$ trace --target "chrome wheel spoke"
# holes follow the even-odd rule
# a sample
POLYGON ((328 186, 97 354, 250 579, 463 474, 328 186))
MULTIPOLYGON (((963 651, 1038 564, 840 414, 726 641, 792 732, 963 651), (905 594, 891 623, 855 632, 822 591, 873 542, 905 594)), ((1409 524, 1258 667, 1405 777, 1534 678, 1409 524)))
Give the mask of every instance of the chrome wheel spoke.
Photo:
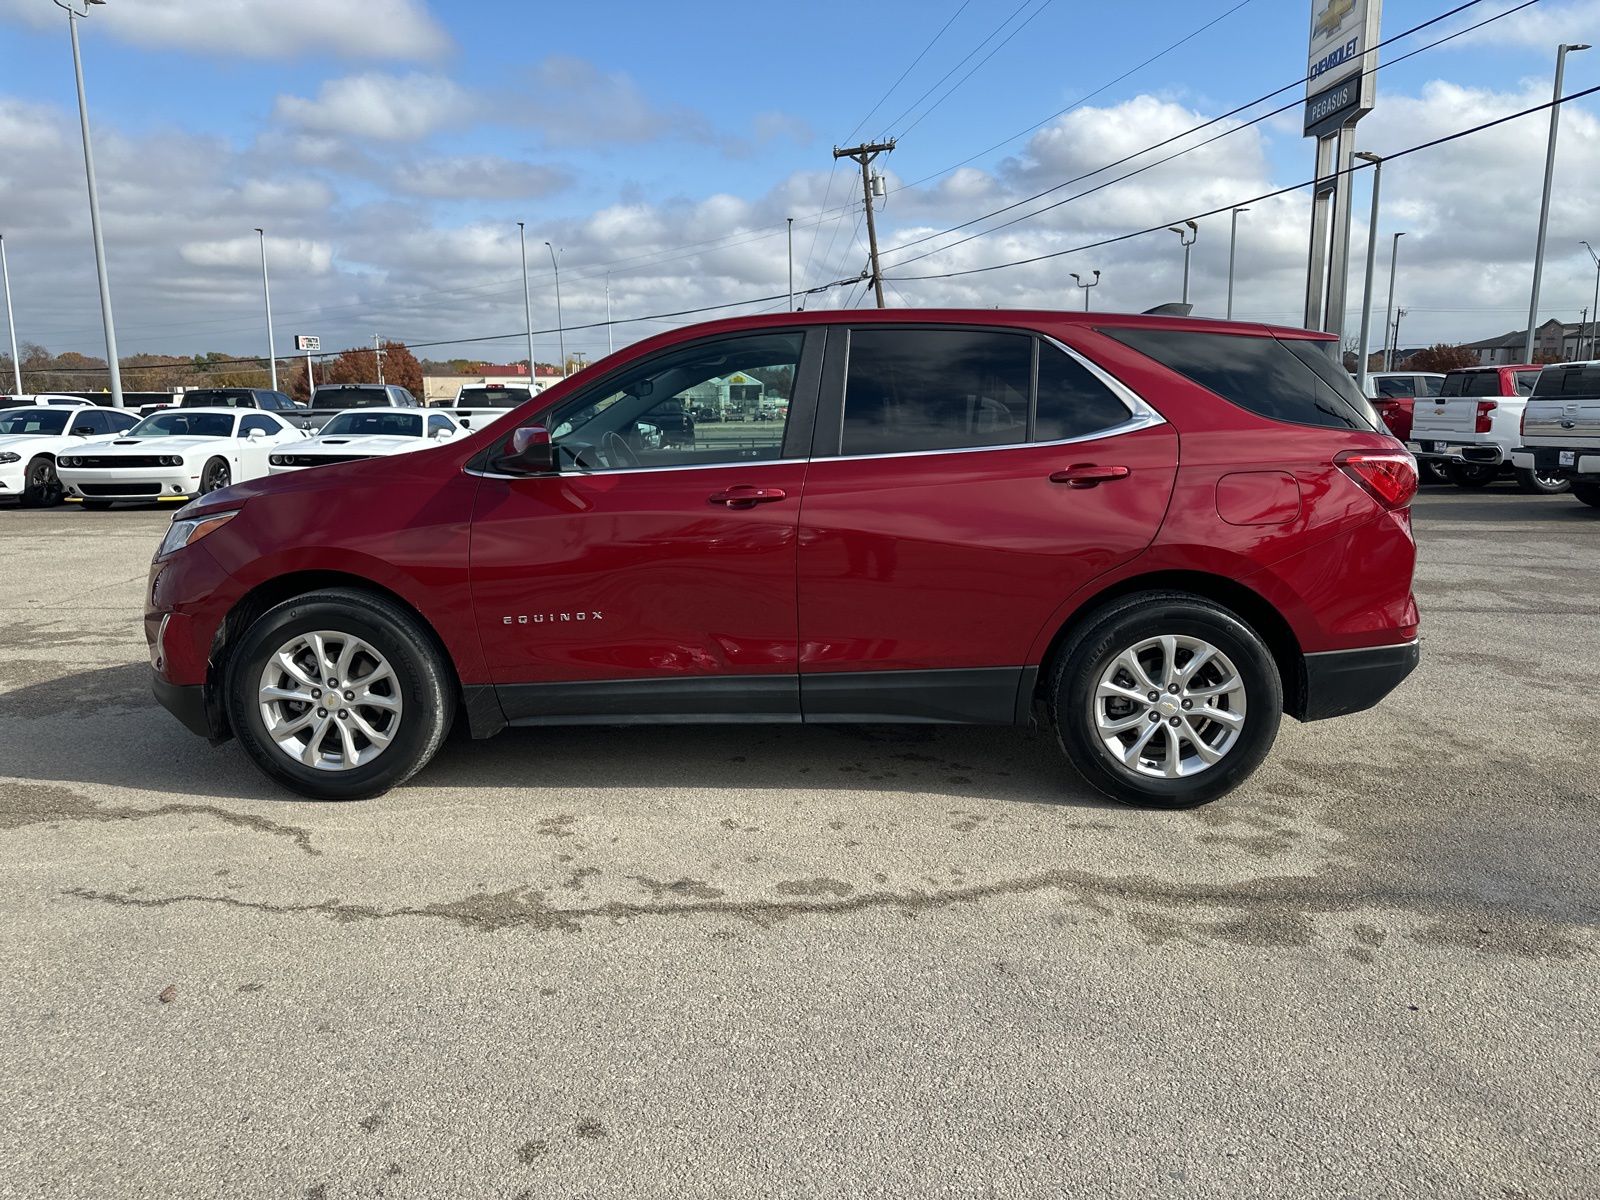
POLYGON ((1135 680, 1139 685, 1147 691, 1160 691, 1158 685, 1145 670, 1134 651, 1130 650, 1124 652, 1116 661, 1116 665, 1123 667, 1135 680))
POLYGON ((378 708, 386 711, 398 711, 402 705, 398 696, 360 692, 352 703, 357 706, 362 707, 378 708))
POLYGON ((1091 729, 1117 767, 1147 778, 1184 779, 1208 770, 1224 759, 1239 742, 1246 728, 1247 692, 1242 675, 1223 649, 1191 633, 1155 633, 1126 646, 1105 665, 1092 695, 1091 729))
POLYGON ((1205 741, 1190 722, 1186 720, 1183 727, 1187 739, 1200 757, 1208 765, 1214 764, 1222 758, 1222 753, 1205 741))
POLYGON ((1241 729, 1244 723, 1244 716, 1224 709, 1205 706, 1193 710, 1190 715, 1190 720, 1205 719, 1215 721, 1231 729, 1241 729))
POLYGON ((392 739, 390 734, 376 729, 357 711, 351 710, 349 720, 375 747, 380 749, 388 744, 392 739))
POLYGON ((318 685, 321 680, 314 680, 296 663, 287 647, 277 653, 272 661, 286 674, 296 681, 309 689, 318 685))
POLYGON ((351 637, 345 639, 344 643, 334 667, 335 677, 343 682, 348 679, 349 668, 357 654, 365 645, 357 639, 351 637))
POLYGON ((1119 734, 1138 727, 1142 724, 1152 724, 1145 712, 1138 712, 1124 718, 1111 718, 1101 715, 1098 719, 1098 728, 1103 735, 1119 734))
POLYGON ((307 738, 297 754, 298 760, 305 764, 313 766, 317 765, 321 755, 321 743, 332 720, 328 715, 317 719, 316 727, 307 738))
POLYGON ((1164 635, 1159 638, 1163 661, 1163 671, 1162 686, 1168 686, 1177 680, 1176 657, 1179 643, 1174 635, 1164 635))
POLYGON ((344 766, 348 768, 359 765, 361 758, 360 753, 355 744, 354 736, 348 720, 339 720, 334 722, 340 739, 344 766))
POLYGON ((1123 751, 1123 760, 1126 765, 1132 766, 1137 764, 1141 754, 1158 729, 1163 727, 1159 724, 1152 721, 1136 740, 1123 751))
POLYGON ((1142 706, 1148 705, 1146 693, 1116 683, 1102 681, 1097 690, 1097 698, 1102 699, 1109 697, 1115 697, 1132 701, 1142 706))
POLYGON ((358 636, 339 630, 318 630, 296 635, 273 654, 262 669, 256 699, 267 734, 287 758, 318 771, 346 771, 368 764, 394 742, 404 715, 404 702, 393 665, 380 653, 358 636), (359 679, 344 678, 357 670, 364 672, 359 679))
POLYGON ((262 688, 259 694, 262 700, 275 700, 311 704, 315 703, 314 699, 309 688, 288 689, 282 687, 273 686, 262 688))
POLYGON ((1207 645, 1195 651, 1177 676, 1177 681, 1184 684, 1194 677, 1203 666, 1214 658, 1217 652, 1214 647, 1207 645))
POLYGON ((1164 723, 1161 727, 1164 731, 1166 752, 1162 765, 1163 774, 1168 778, 1177 778, 1182 772, 1181 747, 1177 729, 1164 723))

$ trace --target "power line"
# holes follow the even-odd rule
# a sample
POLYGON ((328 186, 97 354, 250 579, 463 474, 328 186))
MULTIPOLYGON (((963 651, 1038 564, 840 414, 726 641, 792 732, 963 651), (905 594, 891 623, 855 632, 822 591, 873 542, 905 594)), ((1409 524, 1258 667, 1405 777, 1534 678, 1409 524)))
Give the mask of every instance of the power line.
POLYGON ((850 143, 867 122, 921 61, 960 15, 970 6, 972 0, 964 0, 961 4, 933 36, 889 88, 884 93, 868 112, 846 136, 844 140, 850 143))
MULTIPOLYGON (((1111 245, 1163 230, 1184 220, 1196 220, 1229 212, 1236 207, 1256 204, 1318 183, 1316 177, 1248 198, 1235 200, 1220 207, 1168 221, 1147 228, 1074 247, 986 266, 925 275, 892 277, 894 282, 906 282, 945 279, 990 272, 1057 258, 1070 254, 1111 245)), ((1600 92, 1600 84, 1553 101, 1545 102, 1505 116, 1385 155, 1386 162, 1467 137, 1538 112, 1600 92)), ((1340 170, 1335 175, 1370 169, 1371 164, 1364 163, 1340 170)))
POLYGON ((895 128, 920 105, 930 95, 995 37, 1024 9, 1035 0, 1022 0, 996 27, 932 85, 921 94, 902 112, 886 125, 890 128, 895 128))
MULTIPOLYGON (((1207 121, 1045 189, 941 231, 921 236, 884 251, 884 256, 897 255, 917 245, 954 233, 1013 210, 1203 131, 1304 83, 1303 77, 1207 121)), ((1023 215, 1019 220, 1031 218, 1136 175, 1298 106, 1302 102, 1297 99, 1160 160, 1146 164, 1120 177, 1098 185, 1068 199, 1023 215)), ((1541 0, 1523 0, 1517 6, 1362 72, 1369 74, 1397 65, 1409 58, 1535 4, 1541 0)), ((1463 4, 1385 40, 1376 49, 1411 35, 1484 1, 1467 0, 1463 4)), ((895 264, 900 267, 1017 223, 1009 221, 895 264)))
POLYGON ((956 91, 1044 10, 1054 0, 1043 0, 1042 4, 1031 13, 1010 33, 953 85, 940 96, 897 136, 905 137, 956 91))

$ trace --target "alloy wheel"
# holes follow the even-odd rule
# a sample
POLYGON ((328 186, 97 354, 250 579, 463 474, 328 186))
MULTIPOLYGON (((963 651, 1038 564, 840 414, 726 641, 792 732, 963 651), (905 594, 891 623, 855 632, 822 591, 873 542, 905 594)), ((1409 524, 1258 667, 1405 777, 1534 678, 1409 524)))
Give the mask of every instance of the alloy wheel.
POLYGON ((367 765, 386 750, 398 733, 404 710, 398 679, 389 661, 371 644, 348 633, 326 630, 297 634, 269 657, 260 677, 257 698, 266 734, 282 753, 295 762, 319 770, 340 772, 367 765))
POLYGON ((1233 662, 1217 646, 1197 637, 1169 634, 1143 639, 1116 655, 1102 673, 1095 692, 1093 718, 1095 733, 1105 752, 1123 768, 1149 777, 1172 779, 1192 777, 1218 764, 1239 741, 1246 722, 1246 691, 1241 674, 1233 662))

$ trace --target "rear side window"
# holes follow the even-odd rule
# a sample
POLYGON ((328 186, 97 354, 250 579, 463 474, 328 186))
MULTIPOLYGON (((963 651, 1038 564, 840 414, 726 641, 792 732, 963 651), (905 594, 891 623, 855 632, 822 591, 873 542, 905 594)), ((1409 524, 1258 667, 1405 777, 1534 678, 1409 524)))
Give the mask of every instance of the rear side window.
POLYGON ((1501 388, 1498 370, 1483 370, 1454 373, 1448 376, 1441 391, 1441 395, 1445 397, 1464 396, 1468 397, 1497 396, 1501 395, 1501 388))
POLYGON ((72 428, 75 433, 92 436, 97 435, 107 435, 114 432, 114 427, 109 418, 110 412, 88 411, 78 414, 72 428))
POLYGON ((1415 385, 1408 377, 1379 379, 1375 381, 1378 395, 1385 398, 1408 398, 1416 395, 1415 385))
POLYGON ((439 414, 431 414, 428 419, 428 426, 430 435, 435 435, 453 430, 455 427, 447 417, 439 414))
POLYGON ((1130 416, 1128 408, 1105 384, 1080 362, 1048 342, 1041 342, 1039 347, 1037 408, 1034 441, 1055 441, 1088 436, 1126 422, 1130 416))
POLYGON ((276 421, 269 417, 261 415, 252 415, 244 418, 241 428, 241 436, 248 436, 251 432, 259 430, 270 437, 280 432, 280 427, 276 421))
POLYGON ((1514 383, 1516 394, 1520 396, 1526 396, 1531 394, 1537 382, 1540 372, 1534 371, 1517 371, 1515 375, 1514 383))
POLYGON ((1590 399, 1600 398, 1600 365, 1587 365, 1580 368, 1547 368, 1540 375, 1532 394, 1538 398, 1557 398, 1590 399))
POLYGON ((1382 429, 1375 412, 1336 358, 1334 342, 1160 329, 1107 329, 1103 332, 1235 404, 1268 419, 1303 425, 1369 431, 1382 429))
POLYGON ((1443 381, 1439 378, 1419 375, 1416 379, 1416 396, 1430 398, 1440 394, 1440 387, 1443 381))
POLYGON ((1009 445, 1026 442, 1034 339, 1023 334, 947 329, 858 329, 851 330, 843 425, 842 454, 857 455, 1009 445))

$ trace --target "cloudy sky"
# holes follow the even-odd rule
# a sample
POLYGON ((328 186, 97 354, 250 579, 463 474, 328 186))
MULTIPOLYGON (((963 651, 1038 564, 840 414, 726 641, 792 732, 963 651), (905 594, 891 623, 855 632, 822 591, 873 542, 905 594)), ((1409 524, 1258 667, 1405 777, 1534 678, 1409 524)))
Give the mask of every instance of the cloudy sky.
MULTIPOLYGON (((866 260, 858 175, 831 166, 833 145, 895 135, 879 232, 895 305, 1079 306, 1069 272, 1103 271, 1095 307, 1137 310, 1178 297, 1182 259, 1176 236, 1163 231, 1006 270, 925 278, 1079 247, 1232 205, 1305 179, 1313 158, 1295 110, 1249 125, 1295 91, 1190 137, 1186 131, 1303 75, 1309 11, 1303 0, 868 0, 814 0, 801 21, 792 7, 711 0, 680 6, 613 0, 577 5, 404 0, 108 0, 81 27, 121 353, 265 352, 255 225, 267 229, 279 349, 298 331, 337 346, 383 337, 446 343, 422 353, 509 360, 525 353, 521 338, 467 342, 524 328, 516 221, 526 222, 536 328, 557 323, 547 240, 559 247, 565 324, 603 320, 607 283, 617 319, 745 300, 749 312, 784 304, 787 217, 793 216, 796 283, 803 289, 859 275, 866 260), (1189 152, 1119 183, 1110 180, 1185 148, 1189 152), (1052 187, 1047 198, 966 224, 1052 187), (1104 168, 1170 138, 1165 148, 1104 168)), ((1406 343, 1472 339, 1521 327, 1526 308, 1548 118, 1543 113, 1392 163, 1385 175, 1378 290, 1385 295, 1389 234, 1404 229, 1398 287, 1406 343)), ((51 0, 0 0, 0 228, 7 245, 20 339, 103 354, 65 15, 51 0)), ((1361 124, 1361 146, 1386 154, 1549 100, 1555 44, 1600 39, 1600 0, 1545 0, 1382 71, 1377 110, 1361 124)), ((1596 271, 1578 239, 1600 240, 1600 96, 1565 106, 1542 313, 1574 321, 1591 299, 1596 271)), ((1236 315, 1293 324, 1300 320, 1309 197, 1305 190, 1255 204, 1241 219, 1236 315)), ((1204 218, 1192 263, 1198 312, 1222 315, 1229 219, 1204 218)), ((1521 2, 1487 0, 1384 51, 1389 59, 1521 2)), ((1385 37, 1438 15, 1460 0, 1387 0, 1385 37)), ((1567 92, 1600 84, 1600 49, 1569 58, 1567 92)), ((1358 181, 1351 304, 1359 306, 1367 183, 1358 181)), ((619 324, 618 346, 690 318, 619 324)), ((859 284, 811 296, 811 308, 863 302, 859 284)), ((568 349, 605 353, 604 329, 568 333, 568 349)), ((554 335, 539 338, 540 358, 555 358, 554 335)))

